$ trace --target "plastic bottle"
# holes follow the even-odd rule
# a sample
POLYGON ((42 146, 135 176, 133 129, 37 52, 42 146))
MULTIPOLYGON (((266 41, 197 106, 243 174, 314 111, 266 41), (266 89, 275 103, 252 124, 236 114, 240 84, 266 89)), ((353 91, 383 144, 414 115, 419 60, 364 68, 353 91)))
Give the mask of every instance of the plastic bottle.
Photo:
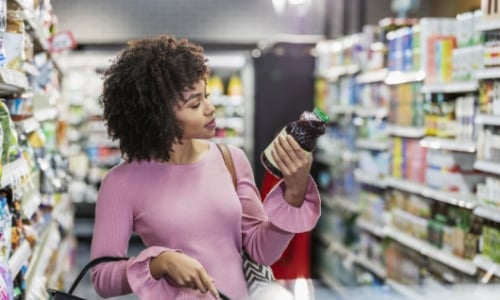
POLYGON ((284 127, 278 135, 265 149, 261 155, 261 161, 263 165, 270 173, 279 178, 284 177, 276 164, 271 153, 274 147, 274 143, 278 136, 284 134, 289 134, 298 142, 302 149, 309 152, 313 151, 318 137, 326 132, 326 123, 328 120, 327 114, 319 108, 315 108, 312 112, 308 111, 304 111, 301 115, 299 119, 288 124, 284 127))

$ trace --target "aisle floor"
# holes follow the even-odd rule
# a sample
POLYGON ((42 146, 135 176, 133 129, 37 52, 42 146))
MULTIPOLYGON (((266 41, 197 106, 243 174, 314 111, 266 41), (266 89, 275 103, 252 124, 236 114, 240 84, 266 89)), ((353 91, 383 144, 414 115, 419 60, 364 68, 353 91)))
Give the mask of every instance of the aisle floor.
MULTIPOLYGON (((80 297, 87 299, 91 299, 102 300, 103 298, 99 297, 96 293, 90 281, 90 276, 88 275, 83 278, 81 282, 77 288, 74 294, 80 297)), ((334 300, 341 299, 332 290, 321 284, 315 284, 315 296, 314 300, 334 300)), ((79 270, 82 269, 85 264, 89 260, 90 244, 85 241, 80 241, 78 248, 78 256, 77 258, 78 262, 79 270)), ((144 247, 140 244, 136 244, 132 243, 129 250, 129 256, 135 255, 144 247)), ((117 300, 137 300, 138 298, 132 295, 128 295, 126 296, 108 298, 106 299, 117 300)))

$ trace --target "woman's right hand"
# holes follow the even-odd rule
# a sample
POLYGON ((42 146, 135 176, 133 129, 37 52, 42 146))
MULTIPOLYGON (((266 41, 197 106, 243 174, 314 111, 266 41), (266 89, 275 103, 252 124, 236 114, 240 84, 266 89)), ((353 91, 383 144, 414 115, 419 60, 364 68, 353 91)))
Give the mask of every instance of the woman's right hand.
POLYGON ((201 291, 203 293, 210 292, 215 298, 219 299, 219 295, 215 286, 214 281, 207 273, 204 267, 195 259, 183 253, 174 251, 165 251, 158 256, 151 259, 150 264, 150 270, 153 277, 158 280, 162 277, 166 276, 170 282, 179 287, 190 288, 201 291))

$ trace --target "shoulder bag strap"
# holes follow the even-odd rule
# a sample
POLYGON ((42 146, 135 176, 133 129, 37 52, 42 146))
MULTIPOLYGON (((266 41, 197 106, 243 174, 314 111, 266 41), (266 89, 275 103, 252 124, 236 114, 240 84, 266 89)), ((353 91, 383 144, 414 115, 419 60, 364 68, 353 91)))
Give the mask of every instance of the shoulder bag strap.
POLYGON ((221 144, 217 143, 218 148, 222 154, 225 164, 230 173, 232 177, 233 184, 236 190, 237 184, 237 179, 234 165, 231 154, 226 144, 221 144))

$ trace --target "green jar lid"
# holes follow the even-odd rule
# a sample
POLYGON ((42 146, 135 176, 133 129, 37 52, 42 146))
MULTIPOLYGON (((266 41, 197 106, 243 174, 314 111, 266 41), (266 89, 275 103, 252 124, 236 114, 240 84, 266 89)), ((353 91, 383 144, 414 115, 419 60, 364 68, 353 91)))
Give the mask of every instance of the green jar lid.
POLYGON ((327 114, 324 111, 317 107, 315 107, 313 111, 314 114, 323 122, 328 122, 329 118, 327 114))

